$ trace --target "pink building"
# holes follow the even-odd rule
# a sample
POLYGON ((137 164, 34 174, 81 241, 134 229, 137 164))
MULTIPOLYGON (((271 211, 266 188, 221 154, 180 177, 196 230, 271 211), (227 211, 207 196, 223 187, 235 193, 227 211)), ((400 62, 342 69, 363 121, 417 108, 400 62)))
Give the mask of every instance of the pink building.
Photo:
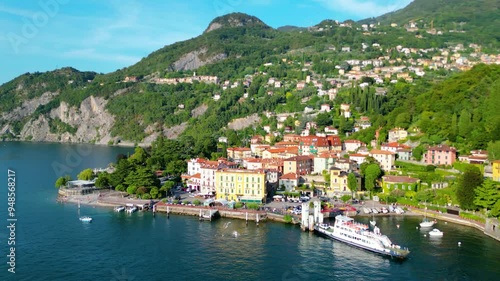
POLYGON ((456 148, 445 145, 438 145, 434 146, 428 148, 426 152, 423 156, 423 162, 427 164, 438 165, 452 165, 456 160, 456 148))

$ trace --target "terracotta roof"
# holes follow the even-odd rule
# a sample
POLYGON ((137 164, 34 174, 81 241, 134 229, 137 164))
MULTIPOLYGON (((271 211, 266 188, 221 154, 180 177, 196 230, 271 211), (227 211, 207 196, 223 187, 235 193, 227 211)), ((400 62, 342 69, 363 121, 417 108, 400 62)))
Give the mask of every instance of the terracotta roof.
POLYGON ((365 158, 368 156, 364 154, 355 153, 357 154, 350 154, 349 157, 361 157, 365 158))
POLYGON ((381 154, 390 155, 394 155, 395 153, 388 151, 377 149, 373 149, 369 152, 372 154, 381 154))
POLYGON ((327 138, 326 137, 310 136, 305 136, 300 138, 300 145, 305 146, 307 146, 312 145, 321 147, 321 146, 325 147, 329 147, 330 145, 327 138))
POLYGON ((251 151, 251 149, 246 147, 229 147, 231 148, 227 148, 227 150, 238 151, 251 151))
POLYGON ((399 183, 415 183, 420 181, 419 179, 410 177, 411 176, 393 176, 387 175, 389 176, 383 176, 382 178, 384 182, 399 183))
POLYGON ((387 147, 391 147, 408 149, 412 147, 402 144, 401 144, 397 142, 391 142, 389 143, 383 144, 380 146, 387 147))
POLYGON ((287 173, 280 177, 281 180, 288 179, 292 180, 296 180, 298 179, 298 175, 295 173, 287 173))
POLYGON ((302 155, 300 156, 296 156, 289 158, 285 159, 285 161, 305 161, 313 159, 313 158, 309 157, 311 156, 306 155, 302 155))
POLYGON ((438 145, 436 146, 427 147, 429 148, 426 150, 430 151, 428 150, 433 150, 450 151, 454 151, 455 153, 456 149, 456 148, 445 145, 438 145))

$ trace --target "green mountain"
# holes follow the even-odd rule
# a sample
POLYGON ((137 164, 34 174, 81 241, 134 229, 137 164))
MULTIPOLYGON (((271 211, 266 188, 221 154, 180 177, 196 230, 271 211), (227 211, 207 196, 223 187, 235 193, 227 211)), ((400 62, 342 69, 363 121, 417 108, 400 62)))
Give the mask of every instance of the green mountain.
POLYGON ((465 42, 473 42, 486 47, 498 48, 498 43, 500 39, 500 32, 498 32, 498 26, 500 26, 500 1, 496 0, 472 0, 468 1, 454 0, 415 0, 406 7, 400 10, 385 14, 381 16, 360 21, 360 23, 375 23, 388 24, 395 23, 401 26, 408 26, 412 21, 420 29, 420 33, 428 31, 432 29, 443 32, 443 36, 448 40, 461 40, 465 42))
MULTIPOLYGON (((358 93, 347 98, 343 92, 335 102, 328 100, 327 96, 317 96, 318 90, 311 84, 300 90, 295 86, 308 76, 323 84, 323 89, 328 90, 331 86, 330 80, 338 79, 340 71, 352 69, 347 60, 367 60, 383 58, 384 63, 400 65, 410 57, 395 51, 397 45, 419 48, 447 47, 451 43, 462 42, 462 33, 454 32, 440 36, 422 32, 419 37, 403 28, 394 28, 387 24, 375 25, 366 31, 360 22, 347 21, 341 24, 328 19, 313 27, 273 29, 255 17, 240 13, 234 13, 214 19, 200 36, 164 47, 152 53, 134 65, 108 74, 100 74, 67 68, 44 73, 28 73, 0 86, 0 136, 7 139, 77 142, 116 143, 120 142, 149 143, 157 137, 180 138, 195 147, 194 152, 208 154, 215 149, 217 137, 224 135, 230 139, 232 145, 245 143, 251 134, 258 133, 264 134, 263 125, 277 126, 277 121, 261 114, 266 111, 296 115, 287 119, 286 125, 294 125, 296 119, 303 125, 317 117, 302 114, 306 106, 316 108, 325 103, 335 107, 345 101, 357 105, 355 115, 366 114, 377 120, 374 124, 388 128, 394 125, 421 127, 426 132, 426 119, 435 120, 448 107, 428 109, 422 105, 435 96, 419 99, 435 83, 436 75, 413 84, 400 82, 394 85, 386 81, 387 96, 375 95, 375 87, 371 86, 366 93, 355 87, 348 91, 358 93), (199 76, 217 76, 219 83, 196 81, 172 83, 167 79, 187 79, 199 76), (271 78, 281 82, 281 87, 274 87, 271 78), (411 101, 421 107, 413 107, 401 101, 411 101), (415 116, 400 115, 406 112, 415 112, 415 116), (342 47, 349 47, 349 52, 343 51, 342 47), (380 48, 371 47, 377 43, 380 48)), ((472 108, 467 107, 467 100, 452 96, 454 111, 444 114, 459 121, 465 108, 470 115, 471 121, 482 123, 490 117, 483 116, 479 118, 472 108)), ((356 120, 339 119, 338 108, 327 116, 321 116, 323 125, 341 126, 347 132, 356 120)), ((391 15, 400 18, 400 26, 406 21, 405 15, 418 4, 419 10, 432 9, 419 5, 427 0, 417 0, 406 8, 391 15)), ((461 141, 465 144, 470 138, 459 133, 450 134, 428 130, 439 136, 439 140, 461 141)), ((429 59, 441 51, 412 54, 411 59, 429 59)), ((482 109, 490 92, 483 91, 484 96, 473 95, 477 104, 482 109)), ((495 81, 494 68, 480 74, 495 81)), ((479 83, 483 88, 488 86, 488 80, 473 80, 472 84, 479 83)), ((442 70, 437 80, 441 81, 449 72, 442 70)), ((442 5, 450 7, 455 5, 454 1, 444 1, 442 5)), ((487 132, 491 131, 492 120, 490 125, 482 125, 487 132)), ((466 76, 449 79, 467 80, 466 76)), ((480 31, 469 31, 481 37, 480 31)), ((484 147, 484 142, 476 142, 479 146, 484 147)), ((440 21, 435 20, 436 29, 440 21)))

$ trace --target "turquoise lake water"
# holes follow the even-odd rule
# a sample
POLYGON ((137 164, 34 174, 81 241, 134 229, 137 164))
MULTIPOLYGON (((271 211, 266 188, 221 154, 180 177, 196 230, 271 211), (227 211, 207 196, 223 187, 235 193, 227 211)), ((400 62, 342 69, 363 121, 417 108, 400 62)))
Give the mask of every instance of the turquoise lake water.
MULTIPOLYGON (((500 275, 500 242, 487 237, 476 229, 439 221, 438 226, 444 233, 443 238, 431 238, 423 231, 416 228, 420 219, 416 217, 391 217, 377 218, 377 226, 396 243, 409 247, 412 252, 407 260, 399 262, 301 231, 298 226, 269 222, 245 225, 244 221, 221 219, 211 222, 199 222, 195 217, 156 215, 139 212, 133 214, 115 213, 111 209, 82 206, 79 214, 92 216, 95 220, 90 224, 80 223, 77 205, 57 203, 54 182, 62 174, 71 174, 74 178, 83 168, 104 167, 115 160, 117 154, 132 152, 130 148, 82 145, 14 143, 4 142, 0 144, 0 245, 0 280, 251 280, 497 280, 500 275), (8 273, 9 235, 8 223, 7 169, 15 171, 16 179, 15 232, 16 274, 8 273)), ((370 218, 359 218, 367 223, 370 218)))

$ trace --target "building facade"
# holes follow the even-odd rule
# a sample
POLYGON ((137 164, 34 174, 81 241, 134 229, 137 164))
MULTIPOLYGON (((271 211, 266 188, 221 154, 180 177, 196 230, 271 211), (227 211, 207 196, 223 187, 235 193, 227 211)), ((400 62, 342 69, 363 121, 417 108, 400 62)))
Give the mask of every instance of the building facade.
POLYGON ((420 180, 416 178, 414 178, 407 176, 394 176, 388 175, 382 177, 382 184, 383 192, 385 193, 389 193, 393 190, 398 189, 404 191, 417 191, 420 185, 420 180))
POLYGON ((246 202, 251 202, 260 203, 264 202, 267 195, 266 186, 266 174, 264 170, 226 169, 222 169, 215 172, 216 184, 216 199, 224 199, 229 201, 246 202))
POLYGON ((427 149, 423 156, 423 162, 430 165, 452 165, 456 160, 456 148, 445 145, 438 145, 436 146, 432 146, 427 149))

